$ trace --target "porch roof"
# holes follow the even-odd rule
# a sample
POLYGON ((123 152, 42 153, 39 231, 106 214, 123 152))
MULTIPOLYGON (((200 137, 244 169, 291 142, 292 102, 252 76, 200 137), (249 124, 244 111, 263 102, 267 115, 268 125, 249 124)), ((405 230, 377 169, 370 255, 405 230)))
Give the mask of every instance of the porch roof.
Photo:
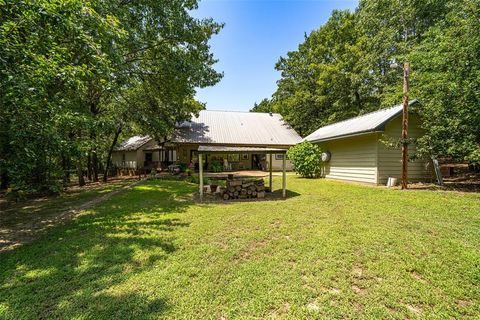
POLYGON ((246 147, 228 146, 224 146, 220 145, 216 146, 208 145, 209 146, 201 145, 198 148, 198 153, 204 153, 202 154, 211 153, 249 153, 258 154, 281 153, 286 153, 287 149, 274 148, 264 147, 246 147))

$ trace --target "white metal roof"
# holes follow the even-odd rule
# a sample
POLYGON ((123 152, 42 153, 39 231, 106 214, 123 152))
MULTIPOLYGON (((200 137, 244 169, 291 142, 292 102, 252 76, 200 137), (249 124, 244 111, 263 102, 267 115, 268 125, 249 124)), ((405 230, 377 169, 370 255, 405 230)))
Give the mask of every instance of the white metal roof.
POLYGON ((215 146, 210 145, 208 146, 200 145, 198 149, 198 153, 286 153, 287 149, 272 148, 264 147, 245 147, 225 146, 219 146, 215 145, 215 146))
POLYGON ((301 138, 294 129, 285 122, 279 114, 271 113, 237 112, 201 110, 198 117, 192 117, 192 120, 184 122, 177 127, 171 141, 177 143, 223 144, 224 145, 232 144, 239 145, 258 145, 262 146, 271 145, 294 145, 301 141, 301 138))
POLYGON ((116 149, 115 147, 115 151, 134 151, 152 139, 150 136, 133 136, 128 139, 123 141, 116 149))
MULTIPOLYGON (((338 138, 366 133, 379 131, 383 131, 386 123, 402 113, 403 105, 398 105, 393 107, 376 111, 343 121, 322 127, 317 130, 303 139, 304 140, 312 142, 318 142, 336 139, 338 138)), ((410 105, 417 103, 417 100, 410 101, 410 105)))

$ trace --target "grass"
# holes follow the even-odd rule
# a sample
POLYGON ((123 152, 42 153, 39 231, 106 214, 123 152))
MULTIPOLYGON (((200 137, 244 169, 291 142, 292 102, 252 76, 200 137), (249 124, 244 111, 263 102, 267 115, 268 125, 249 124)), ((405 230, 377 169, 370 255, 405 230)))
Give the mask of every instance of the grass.
POLYGON ((58 196, 47 197, 23 200, 16 202, 11 201, 7 202, 3 199, 1 199, 0 206, 4 214, 2 216, 7 220, 1 222, 8 225, 22 221, 26 216, 29 218, 36 218, 39 216, 50 216, 77 206, 94 199, 102 195, 132 183, 133 180, 124 179, 126 180, 118 180, 104 184, 100 184, 92 186, 87 186, 83 188, 72 188, 58 196))
POLYGON ((0 252, 11 249, 17 246, 35 239, 49 228, 59 224, 63 221, 68 221, 71 215, 71 210, 76 210, 83 206, 93 206, 94 202, 101 200, 103 195, 107 195, 135 182, 133 179, 119 179, 100 184, 93 183, 80 188, 78 187, 71 187, 59 196, 44 197, 40 198, 22 200, 17 202, 12 201, 8 201, 4 198, 0 198, 0 252))
MULTIPOLYGON (((68 318, 72 319, 143 318, 199 319, 264 318, 398 318, 477 318, 480 312, 480 194, 389 190, 323 180, 306 180, 289 175, 288 188, 299 195, 282 201, 197 204, 190 200, 196 186, 182 181, 149 181, 84 212, 69 224, 52 229, 37 241, 0 255, 0 319, 68 318)), ((279 178, 273 184, 278 188, 281 182, 279 178)))

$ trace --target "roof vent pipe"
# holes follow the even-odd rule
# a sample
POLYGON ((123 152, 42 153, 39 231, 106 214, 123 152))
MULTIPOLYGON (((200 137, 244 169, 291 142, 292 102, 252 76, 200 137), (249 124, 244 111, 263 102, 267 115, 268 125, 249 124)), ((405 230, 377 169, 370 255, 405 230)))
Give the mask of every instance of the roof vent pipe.
POLYGON ((268 115, 273 116, 273 113, 271 112, 268 113, 270 114, 268 115))

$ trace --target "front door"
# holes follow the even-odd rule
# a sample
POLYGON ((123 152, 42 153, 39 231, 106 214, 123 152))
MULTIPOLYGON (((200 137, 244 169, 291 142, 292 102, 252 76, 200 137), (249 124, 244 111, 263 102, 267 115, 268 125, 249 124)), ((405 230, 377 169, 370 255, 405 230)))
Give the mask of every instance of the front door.
POLYGON ((146 153, 145 156, 145 160, 148 164, 149 163, 153 161, 153 153, 146 153))

